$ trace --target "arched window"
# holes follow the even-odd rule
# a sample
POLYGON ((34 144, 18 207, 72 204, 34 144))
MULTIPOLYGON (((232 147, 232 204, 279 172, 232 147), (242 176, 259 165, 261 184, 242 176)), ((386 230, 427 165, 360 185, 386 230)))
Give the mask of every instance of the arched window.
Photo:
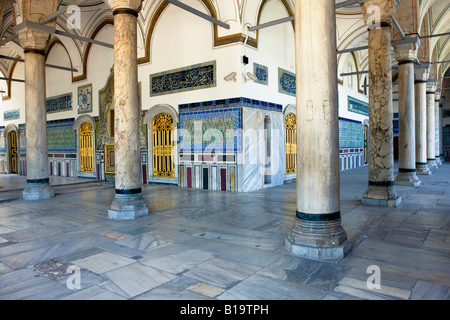
POLYGON ((168 177, 173 178, 175 174, 173 155, 174 146, 173 135, 174 126, 173 125, 173 119, 168 113, 161 113, 154 117, 152 128, 153 160, 153 177, 168 177))
POLYGON ((94 172, 93 155, 93 130, 92 126, 89 122, 85 122, 81 124, 79 137, 80 141, 80 171, 83 172, 90 173, 94 172))
POLYGON ((289 113, 286 117, 285 136, 285 148, 286 150, 285 154, 286 170, 286 174, 296 173, 297 161, 297 130, 296 117, 293 113, 289 113))

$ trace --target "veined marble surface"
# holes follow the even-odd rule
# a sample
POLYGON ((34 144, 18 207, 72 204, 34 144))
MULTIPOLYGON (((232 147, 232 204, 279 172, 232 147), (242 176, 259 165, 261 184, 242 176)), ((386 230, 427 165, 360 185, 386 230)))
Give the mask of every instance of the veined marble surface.
MULTIPOLYGON (((190 189, 164 185, 144 185, 143 193, 151 215, 130 221, 114 221, 107 218, 107 211, 114 196, 114 186, 93 188, 91 183, 55 187, 56 198, 31 203, 23 200, 0 201, 0 300, 30 299, 73 300, 97 299, 222 300, 380 299, 449 299, 450 285, 450 234, 446 227, 450 222, 450 164, 444 163, 435 174, 423 177, 423 185, 419 187, 399 186, 397 190, 403 199, 401 208, 374 207, 362 205, 361 200, 367 181, 368 167, 341 172, 341 210, 342 224, 354 249, 345 259, 333 261, 318 261, 291 256, 283 243, 294 222, 296 207, 296 185, 291 183, 246 193, 240 193, 190 189), (67 283, 71 275, 60 268, 55 275, 43 267, 54 264, 58 266, 76 266, 80 268, 80 289, 69 290, 67 283), (381 267, 381 291, 371 290, 365 285, 368 278, 367 269, 371 264, 381 267)), ((10 180, 0 174, 0 183, 3 187, 10 180)))
POLYGON ((284 123, 282 113, 270 112, 245 108, 243 108, 243 127, 244 163, 243 192, 261 189, 266 186, 275 186, 284 184, 284 173, 285 169, 284 158, 285 149, 284 140, 284 123), (271 144, 270 157, 266 159, 266 142, 264 130, 264 120, 266 116, 270 117, 271 139, 271 144), (270 183, 265 184, 264 177, 265 173, 270 175, 270 183), (248 143, 249 140, 257 141, 257 143, 248 143), (270 166, 266 169, 266 161, 270 166))

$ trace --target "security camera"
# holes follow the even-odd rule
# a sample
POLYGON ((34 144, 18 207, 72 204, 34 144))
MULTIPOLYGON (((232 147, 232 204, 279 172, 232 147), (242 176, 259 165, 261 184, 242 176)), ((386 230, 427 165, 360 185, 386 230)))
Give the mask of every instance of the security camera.
POLYGON ((236 72, 233 72, 231 73, 225 77, 223 78, 227 81, 235 81, 236 83, 236 72))
POLYGON ((259 79, 253 74, 249 72, 246 73, 248 74, 246 74, 249 79, 253 81, 255 81, 259 79))

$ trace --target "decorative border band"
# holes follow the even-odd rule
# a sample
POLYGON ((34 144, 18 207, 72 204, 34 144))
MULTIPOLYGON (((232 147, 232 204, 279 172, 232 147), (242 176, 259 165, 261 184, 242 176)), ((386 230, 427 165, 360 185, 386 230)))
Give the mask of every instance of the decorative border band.
POLYGON ((374 186, 394 186, 394 181, 369 181, 369 185, 374 186))
POLYGON ((115 189, 116 194, 125 195, 132 195, 142 193, 142 188, 137 188, 135 189, 115 189))
POLYGON ((332 213, 324 214, 314 214, 301 212, 297 211, 296 213, 296 217, 301 220, 312 221, 319 222, 328 221, 332 221, 340 219, 340 211, 332 213))
POLYGON ((27 179, 27 183, 30 184, 49 184, 49 178, 46 178, 42 179, 27 179))

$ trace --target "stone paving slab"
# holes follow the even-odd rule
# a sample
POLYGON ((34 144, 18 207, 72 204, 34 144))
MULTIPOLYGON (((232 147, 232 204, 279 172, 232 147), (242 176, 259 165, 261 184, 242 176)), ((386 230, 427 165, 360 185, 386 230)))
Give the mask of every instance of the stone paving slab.
MULTIPOLYGON (((129 221, 114 221, 107 218, 107 211, 114 196, 113 185, 98 183, 79 183, 71 185, 60 185, 56 198, 37 202, 14 200, 0 203, 0 300, 20 299, 115 300, 127 299, 188 300, 284 300, 337 300, 370 299, 449 300, 450 281, 450 164, 446 164, 438 169, 439 174, 421 177, 422 186, 397 188, 402 197, 402 204, 396 208, 373 207, 362 205, 360 199, 367 186, 367 167, 341 173, 342 223, 353 248, 346 258, 330 261, 315 261, 290 255, 284 246, 284 241, 294 221, 296 204, 295 183, 243 194, 186 189, 173 186, 143 185, 144 196, 150 210, 149 216, 129 221), (71 275, 63 272, 66 266, 80 266, 81 290, 69 290, 66 282, 71 275), (381 290, 367 288, 367 267, 377 265, 381 272, 381 290)), ((23 178, 0 176, 0 186, 12 181, 11 189, 22 183, 23 178)))

